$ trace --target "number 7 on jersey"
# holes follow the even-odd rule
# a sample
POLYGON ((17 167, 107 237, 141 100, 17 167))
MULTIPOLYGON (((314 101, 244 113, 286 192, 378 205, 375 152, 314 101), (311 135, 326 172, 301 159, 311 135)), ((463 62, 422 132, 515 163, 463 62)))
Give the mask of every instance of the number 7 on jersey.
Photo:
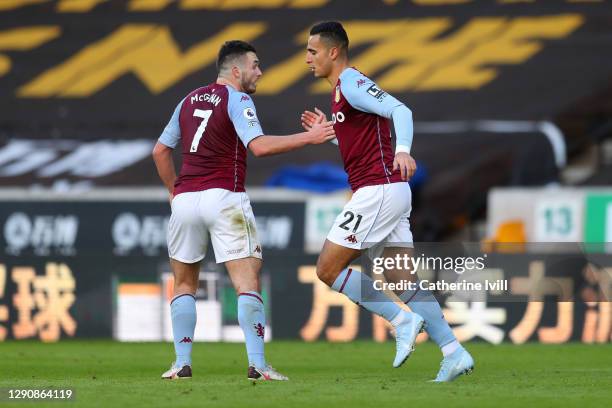
POLYGON ((207 110, 195 109, 192 116, 198 117, 203 119, 196 131, 190 148, 190 152, 196 152, 200 141, 203 135, 207 125, 210 117, 212 114, 212 110, 207 110))

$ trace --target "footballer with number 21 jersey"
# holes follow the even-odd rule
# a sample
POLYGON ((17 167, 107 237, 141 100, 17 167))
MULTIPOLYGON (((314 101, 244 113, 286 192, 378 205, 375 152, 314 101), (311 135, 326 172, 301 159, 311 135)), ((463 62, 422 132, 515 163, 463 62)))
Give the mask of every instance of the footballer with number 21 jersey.
MULTIPOLYGON (((353 195, 333 224, 325 242, 317 263, 317 275, 325 283, 357 304, 387 320, 396 330, 396 352, 393 367, 400 367, 413 351, 418 333, 424 328, 441 349, 444 358, 435 381, 444 382, 451 381, 461 374, 472 372, 474 364, 472 357, 459 343, 445 319, 436 298, 428 290, 395 290, 395 294, 410 307, 412 313, 402 309, 383 291, 377 290, 370 276, 348 266, 364 252, 371 258, 412 255, 413 237, 410 229, 411 191, 407 181, 416 170, 416 163, 410 154, 413 136, 412 113, 404 104, 378 87, 375 83, 349 64, 348 51, 349 37, 340 22, 330 21, 313 26, 308 40, 306 62, 316 78, 325 78, 332 86, 331 113, 337 140, 353 195), (392 149, 389 119, 392 119, 396 135, 396 149, 392 149)), ((395 267, 384 271, 387 282, 415 281, 417 275, 412 271, 395 267)), ((305 111, 301 118, 303 127, 307 129, 325 120, 325 114, 315 107, 315 112, 305 111)))

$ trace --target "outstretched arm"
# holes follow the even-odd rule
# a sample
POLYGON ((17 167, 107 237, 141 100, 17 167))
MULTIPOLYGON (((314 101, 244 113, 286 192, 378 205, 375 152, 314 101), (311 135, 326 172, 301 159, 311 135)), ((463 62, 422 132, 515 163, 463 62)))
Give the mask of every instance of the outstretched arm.
POLYGON ((297 149, 309 144, 319 144, 327 141, 335 137, 332 122, 322 121, 305 132, 282 136, 275 136, 265 135, 261 127, 256 111, 255 106, 250 96, 239 92, 230 93, 230 98, 228 102, 228 113, 236 131, 243 144, 250 149, 253 154, 258 157, 273 155, 283 153, 297 149))
POLYGON ((322 122, 313 125, 310 129, 304 132, 286 136, 276 136, 262 135, 255 138, 249 142, 248 146, 255 156, 259 157, 272 155, 286 152, 297 149, 309 144, 320 144, 335 138, 332 122, 322 122))

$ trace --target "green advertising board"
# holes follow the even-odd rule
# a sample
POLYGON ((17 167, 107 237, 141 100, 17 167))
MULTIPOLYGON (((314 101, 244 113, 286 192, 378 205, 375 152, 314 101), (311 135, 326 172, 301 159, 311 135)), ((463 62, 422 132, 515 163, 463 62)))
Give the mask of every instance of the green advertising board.
POLYGON ((585 235, 585 242, 590 243, 597 243, 612 242, 612 194, 588 194, 586 198, 585 235))

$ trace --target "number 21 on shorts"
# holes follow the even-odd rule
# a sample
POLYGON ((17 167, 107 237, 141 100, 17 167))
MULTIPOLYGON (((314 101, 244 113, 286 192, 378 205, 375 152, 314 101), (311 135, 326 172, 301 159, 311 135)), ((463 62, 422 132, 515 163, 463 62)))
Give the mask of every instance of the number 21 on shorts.
POLYGON ((356 214, 351 211, 345 211, 342 216, 346 219, 338 226, 341 228, 348 231, 351 230, 354 234, 357 230, 362 219, 362 215, 356 214), (351 227, 352 222, 356 217, 356 219, 353 226, 351 227))
POLYGON ((198 117, 203 119, 196 131, 190 148, 190 152, 196 152, 198 148, 199 143, 203 135, 213 111, 211 110, 207 110, 195 109, 193 113, 193 117, 198 117))

